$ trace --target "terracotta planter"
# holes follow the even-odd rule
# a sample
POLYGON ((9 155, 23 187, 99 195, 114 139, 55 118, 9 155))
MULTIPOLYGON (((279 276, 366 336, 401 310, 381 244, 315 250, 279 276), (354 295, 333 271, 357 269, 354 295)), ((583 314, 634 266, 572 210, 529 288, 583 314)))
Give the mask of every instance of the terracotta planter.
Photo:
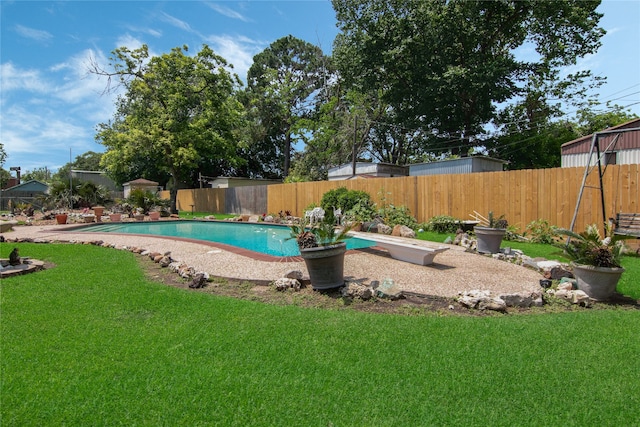
POLYGON ((502 240, 506 233, 506 229, 493 228, 477 226, 473 228, 477 239, 477 251, 481 253, 488 253, 492 254, 500 252, 500 247, 502 240))
POLYGON ((577 281, 577 288, 585 292, 592 299, 603 301, 611 298, 616 289, 617 284, 622 274, 626 270, 622 268, 596 267, 585 265, 574 265, 572 270, 577 281))
POLYGON ((334 245, 324 246, 300 250, 302 258, 304 259, 309 275, 312 287, 319 290, 334 289, 344 285, 344 258, 346 250, 346 243, 342 242, 334 245))
POLYGON ((101 222, 101 218, 104 213, 104 210, 105 208, 101 206, 97 206, 93 208, 94 213, 96 217, 96 222, 101 222))
POLYGON ((56 220, 57 224, 65 224, 67 223, 68 215, 66 214, 57 214, 56 216, 56 220))
POLYGON ((96 217, 95 215, 91 214, 87 215, 85 215, 84 214, 83 219, 85 223, 92 223, 95 221, 96 217))
POLYGON ((122 219, 122 214, 117 213, 115 214, 109 214, 109 218, 111 222, 120 222, 122 219))
POLYGON ((160 212, 154 211, 150 212, 149 211, 149 216, 151 220, 155 221, 159 220, 160 216, 160 212))

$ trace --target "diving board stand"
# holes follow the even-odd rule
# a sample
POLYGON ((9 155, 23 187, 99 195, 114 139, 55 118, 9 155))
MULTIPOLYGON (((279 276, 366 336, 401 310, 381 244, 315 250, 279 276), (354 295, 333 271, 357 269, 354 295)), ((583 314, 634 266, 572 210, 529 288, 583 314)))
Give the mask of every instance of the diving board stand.
POLYGON ((391 257, 398 260, 420 265, 428 265, 433 264, 435 256, 449 249, 450 248, 442 246, 436 247, 426 246, 419 240, 413 242, 403 238, 396 238, 391 236, 374 233, 352 232, 348 234, 357 238, 374 242, 379 246, 387 250, 391 257))

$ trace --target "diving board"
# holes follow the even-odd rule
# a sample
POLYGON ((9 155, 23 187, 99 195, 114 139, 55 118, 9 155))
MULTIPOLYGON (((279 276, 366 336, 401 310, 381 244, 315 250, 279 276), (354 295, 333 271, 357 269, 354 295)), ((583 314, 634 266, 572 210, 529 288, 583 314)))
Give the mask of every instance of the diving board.
POLYGON ((349 235, 365 240, 373 241, 379 246, 387 250, 392 258, 411 263, 421 265, 428 265, 433 263, 435 256, 449 249, 448 247, 440 246, 435 248, 424 244, 424 241, 412 239, 401 238, 375 233, 349 232, 349 235))

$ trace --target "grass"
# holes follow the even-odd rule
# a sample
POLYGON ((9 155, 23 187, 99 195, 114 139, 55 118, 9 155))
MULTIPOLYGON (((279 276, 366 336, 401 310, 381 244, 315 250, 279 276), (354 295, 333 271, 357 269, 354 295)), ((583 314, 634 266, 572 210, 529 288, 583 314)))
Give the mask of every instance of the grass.
POLYGON ((193 219, 202 218, 208 216, 212 216, 218 219, 223 219, 236 217, 238 215, 230 214, 209 213, 207 212, 194 212, 180 211, 178 216, 182 219, 193 219))
POLYGON ((22 255, 52 262, 57 266, 40 273, 2 280, 0 284, 2 374, 0 411, 2 425, 359 425, 634 425, 640 405, 640 358, 640 342, 637 338, 640 313, 636 310, 590 310, 544 315, 439 318, 385 315, 262 304, 172 288, 146 279, 132 253, 85 245, 2 244, 0 248, 3 258, 17 245, 22 255))

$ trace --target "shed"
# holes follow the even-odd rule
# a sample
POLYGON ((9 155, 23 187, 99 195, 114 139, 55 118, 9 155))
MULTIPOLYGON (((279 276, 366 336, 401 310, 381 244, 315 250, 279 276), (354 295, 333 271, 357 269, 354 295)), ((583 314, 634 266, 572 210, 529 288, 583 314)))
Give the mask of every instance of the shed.
POLYGON ((161 189, 158 182, 148 180, 141 178, 123 184, 124 190, 124 198, 128 198, 132 190, 136 189, 140 189, 154 193, 158 192, 161 189))
MULTIPOLYGON (((598 139, 601 155, 603 155, 603 164, 640 164, 640 118, 638 118, 619 125, 608 128, 602 131, 611 133, 600 135, 598 139), (614 146, 610 146, 616 137, 618 138, 614 146), (620 133, 612 132, 626 129, 627 131, 620 133)), ((561 147, 561 167, 586 167, 594 134, 591 134, 565 143, 561 147)), ((591 158, 591 165, 596 165, 597 156, 594 154, 591 158)))
MULTIPOLYGON (((407 168, 404 166, 388 163, 356 162, 356 177, 366 177, 373 178, 407 176, 408 172, 407 168)), ((328 180, 331 181, 351 179, 353 176, 353 163, 347 163, 329 169, 328 174, 328 180)))
POLYGON ((207 182, 209 183, 211 188, 232 188, 250 186, 270 185, 275 184, 280 184, 283 182, 280 180, 254 179, 243 177, 225 177, 221 176, 213 179, 207 182))
POLYGON ((461 174, 483 172, 488 172, 503 171, 506 161, 485 156, 475 156, 471 157, 466 157, 455 159, 413 164, 409 165, 409 176, 447 174, 461 174))
POLYGON ((35 180, 31 180, 3 190, 2 189, 0 198, 1 200, 0 209, 4 210, 8 209, 8 203, 10 199, 14 207, 16 203, 26 203, 35 206, 37 205, 37 198, 47 193, 50 187, 45 183, 35 180))

